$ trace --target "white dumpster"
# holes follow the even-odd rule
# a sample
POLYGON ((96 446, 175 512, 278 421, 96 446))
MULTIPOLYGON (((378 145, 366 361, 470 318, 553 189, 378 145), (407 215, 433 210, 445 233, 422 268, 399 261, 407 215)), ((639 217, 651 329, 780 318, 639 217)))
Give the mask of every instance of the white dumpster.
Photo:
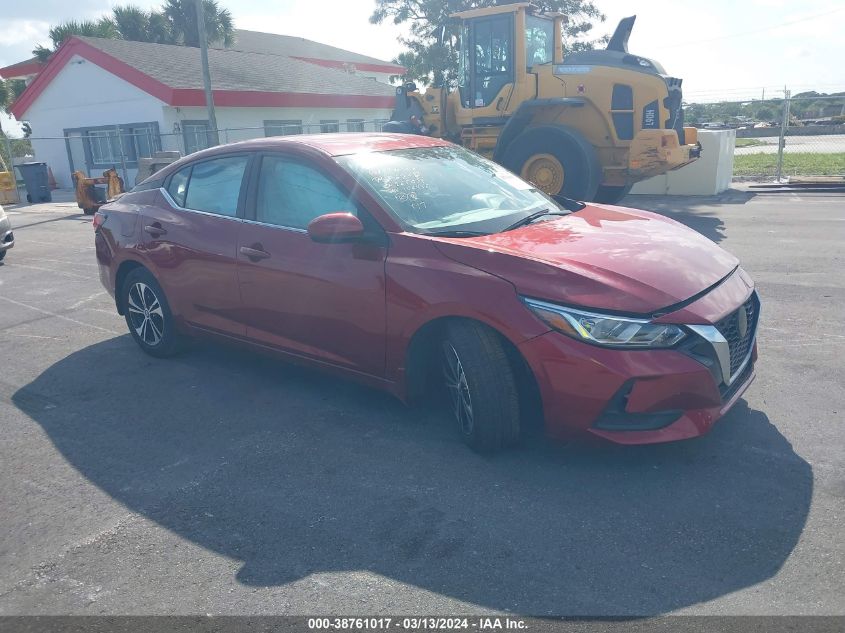
POLYGON ((662 195, 714 195, 722 192, 729 188, 732 182, 734 153, 736 134, 735 130, 698 130, 698 139, 702 146, 702 156, 693 163, 674 171, 639 182, 631 190, 631 194, 662 195))

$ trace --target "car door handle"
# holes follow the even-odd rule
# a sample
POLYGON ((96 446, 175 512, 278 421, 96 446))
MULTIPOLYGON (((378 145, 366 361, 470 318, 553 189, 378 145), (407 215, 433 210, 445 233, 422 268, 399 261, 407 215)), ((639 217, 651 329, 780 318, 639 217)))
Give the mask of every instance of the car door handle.
POLYGON ((154 237, 159 237, 166 234, 168 232, 157 223, 153 223, 155 224, 145 226, 144 229, 145 232, 154 237))
POLYGON ((254 262, 271 257, 270 253, 264 251, 260 244, 255 244, 251 247, 242 246, 239 250, 241 254, 247 257, 254 262))

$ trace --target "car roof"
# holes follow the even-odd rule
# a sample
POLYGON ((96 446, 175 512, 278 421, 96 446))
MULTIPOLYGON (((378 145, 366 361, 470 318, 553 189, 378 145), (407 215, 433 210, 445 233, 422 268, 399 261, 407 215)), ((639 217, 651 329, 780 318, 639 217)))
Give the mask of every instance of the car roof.
POLYGON ((403 149, 448 146, 452 144, 447 141, 421 135, 386 133, 333 133, 302 135, 280 136, 249 140, 215 147, 203 152, 210 154, 224 151, 243 150, 279 149, 306 146, 322 152, 330 156, 339 156, 365 152, 384 151, 403 149))
POLYGON ((410 134, 378 133, 334 133, 330 134, 296 135, 261 138, 215 146, 185 156, 161 169, 144 180, 141 184, 154 180, 164 179, 185 166, 199 160, 203 160, 234 152, 243 151, 282 150, 310 149, 332 157, 362 153, 418 148, 451 146, 451 143, 442 139, 410 134))

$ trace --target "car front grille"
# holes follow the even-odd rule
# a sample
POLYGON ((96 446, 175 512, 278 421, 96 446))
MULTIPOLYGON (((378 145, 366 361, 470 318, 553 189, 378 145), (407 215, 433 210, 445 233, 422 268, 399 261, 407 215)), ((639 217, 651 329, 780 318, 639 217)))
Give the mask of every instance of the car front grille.
POLYGON ((716 327, 728 342, 730 353, 730 375, 734 376, 748 356, 754 341, 759 313, 759 300, 755 291, 748 300, 738 309, 717 323, 716 327), (744 319, 745 327, 741 327, 744 319))

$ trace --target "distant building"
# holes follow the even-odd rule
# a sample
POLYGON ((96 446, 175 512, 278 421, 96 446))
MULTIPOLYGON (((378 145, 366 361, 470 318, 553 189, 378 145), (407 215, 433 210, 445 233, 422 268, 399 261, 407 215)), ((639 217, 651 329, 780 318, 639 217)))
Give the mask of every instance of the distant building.
MULTIPOLYGON (((0 69, 0 78, 25 78, 29 86, 10 109, 17 119, 31 121, 35 158, 49 163, 60 186, 69 187, 74 169, 91 174, 125 163, 132 184, 138 159, 159 150, 197 151, 211 144, 202 80, 199 49, 189 47, 84 37, 69 38, 44 66, 32 59, 0 69)), ((238 30, 232 48, 210 48, 209 57, 218 128, 232 131, 220 132, 220 142, 291 133, 372 130, 390 117, 395 92, 388 78, 405 73, 401 66, 301 38, 238 30)))

